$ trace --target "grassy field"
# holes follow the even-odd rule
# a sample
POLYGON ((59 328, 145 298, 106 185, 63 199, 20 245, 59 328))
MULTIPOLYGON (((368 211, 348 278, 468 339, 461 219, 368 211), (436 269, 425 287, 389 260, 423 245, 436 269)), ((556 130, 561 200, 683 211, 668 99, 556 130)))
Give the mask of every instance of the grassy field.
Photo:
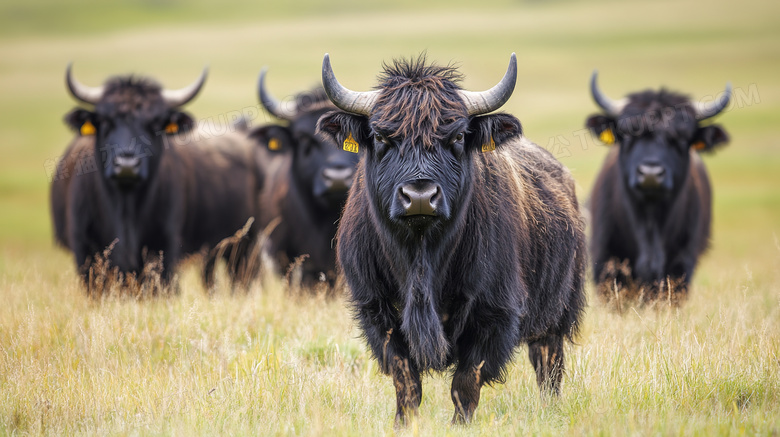
MULTIPOLYGON (((595 110, 586 87, 591 71, 599 68, 602 88, 612 96, 663 85, 699 98, 718 94, 730 80, 735 89, 735 103, 719 120, 733 137, 730 146, 705 159, 715 188, 712 250, 701 261, 688 302, 680 308, 630 309, 619 315, 591 300, 578 343, 570 348, 561 399, 541 401, 525 348, 519 348, 505 384, 483 390, 475 422, 467 428, 448 426, 452 412, 447 375, 424 378, 421 416, 401 435, 648 435, 777 435, 780 431, 780 152, 777 138, 780 115, 780 4, 763 0, 618 2, 555 1, 435 2, 420 7, 410 0, 391 5, 345 0, 264 3, 230 0, 216 8, 203 1, 114 2, 34 0, 0 4, 0 435, 48 434, 191 435, 374 435, 393 434, 394 392, 390 379, 378 374, 342 299, 293 298, 272 278, 245 294, 233 295, 224 287, 211 299, 204 294, 193 265, 181 269, 182 293, 178 297, 140 302, 128 299, 88 300, 80 289, 69 254, 53 246, 48 211, 48 165, 61 154, 71 136, 61 119, 74 105, 63 85, 64 68, 72 60, 78 80, 94 86, 116 73, 147 73, 173 89, 188 84, 207 63, 211 72, 203 94, 188 108, 198 119, 220 122, 234 111, 257 111, 256 78, 261 66, 269 66, 268 84, 279 98, 318 83, 322 54, 329 52, 338 78, 348 87, 361 91, 373 86, 382 61, 426 51, 430 60, 459 62, 468 89, 491 87, 503 74, 511 52, 518 54, 519 80, 514 94, 505 109, 521 118, 528 138, 548 148, 573 170, 584 200, 606 151, 581 130, 586 116, 595 110)), ((269 120, 262 114, 253 123, 269 120)))

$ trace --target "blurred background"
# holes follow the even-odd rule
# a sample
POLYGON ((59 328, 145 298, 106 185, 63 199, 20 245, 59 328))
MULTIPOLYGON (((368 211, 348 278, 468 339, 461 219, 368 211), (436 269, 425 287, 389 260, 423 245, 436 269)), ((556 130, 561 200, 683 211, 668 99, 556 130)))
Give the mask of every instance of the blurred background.
MULTIPOLYGON (((780 215, 780 151, 777 126, 780 119, 780 2, 749 0, 736 3, 724 0, 596 1, 396 1, 391 4, 353 0, 267 2, 232 0, 218 2, 172 0, 114 1, 5 0, 0 3, 0 283, 5 289, 30 272, 75 278, 70 255, 54 247, 48 208, 48 188, 51 167, 73 136, 61 120, 75 105, 64 87, 65 66, 72 60, 76 77, 85 84, 98 85, 111 75, 131 73, 152 76, 168 88, 181 88, 195 79, 205 64, 211 72, 202 94, 187 109, 199 120, 224 124, 228 113, 257 110, 256 80, 261 67, 269 66, 268 87, 279 99, 318 84, 323 53, 329 52, 337 76, 349 89, 371 89, 383 62, 427 52, 428 59, 443 64, 455 62, 465 76, 463 87, 478 91, 494 85, 504 73, 511 52, 517 52, 519 69, 517 88, 504 109, 520 118, 529 139, 547 148, 573 171, 584 201, 607 150, 582 129, 586 116, 596 111, 587 87, 592 70, 599 68, 601 88, 614 98, 639 90, 664 86, 699 99, 713 99, 730 80, 735 90, 730 109, 716 120, 732 135, 731 145, 705 158, 715 187, 713 248, 703 261, 696 280, 705 283, 723 281, 737 273, 760 281, 778 270, 780 215)), ((253 123, 271 121, 263 113, 253 123)))

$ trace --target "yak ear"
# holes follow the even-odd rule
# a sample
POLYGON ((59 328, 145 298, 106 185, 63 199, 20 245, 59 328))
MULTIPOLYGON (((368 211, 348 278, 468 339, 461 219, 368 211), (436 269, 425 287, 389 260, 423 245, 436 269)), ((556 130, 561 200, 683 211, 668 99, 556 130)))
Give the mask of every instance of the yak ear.
POLYGON ((184 133, 192 130, 195 125, 195 122, 191 116, 185 112, 177 111, 172 111, 169 115, 165 126, 164 127, 164 133, 169 134, 184 133))
POLYGON ((256 141, 268 150, 272 152, 283 153, 292 150, 295 145, 291 131, 286 127, 272 124, 270 125, 261 126, 252 130, 248 136, 256 141))
POLYGON ((511 115, 503 113, 496 113, 487 115, 474 117, 469 124, 469 132, 467 136, 466 146, 467 150, 477 150, 483 152, 490 152, 510 140, 521 135, 522 135, 522 126, 519 120, 515 117, 511 115))
POLYGON ((730 138, 727 132, 723 129, 721 125, 715 124, 698 128, 691 145, 691 147, 700 152, 710 152, 729 142, 730 138))
POLYGON ((616 127, 616 123, 615 119, 609 117, 601 114, 596 114, 587 118, 586 122, 586 126, 600 141, 606 145, 611 145, 617 143, 616 127))
POLYGON ((68 113, 64 118, 65 123, 71 128, 82 135, 94 135, 96 131, 96 114, 90 111, 81 108, 77 108, 68 113))
POLYGON ((317 124, 316 132, 321 138, 335 142, 341 149, 354 153, 359 153, 361 148, 371 148, 373 144, 370 140, 370 130, 367 117, 336 110, 327 113, 320 117, 317 124))
POLYGON ((518 136, 522 135, 522 126, 519 120, 512 115, 501 113, 487 115, 474 117, 469 124, 469 132, 467 136, 467 150, 477 150, 483 152, 490 152, 510 140, 518 136))

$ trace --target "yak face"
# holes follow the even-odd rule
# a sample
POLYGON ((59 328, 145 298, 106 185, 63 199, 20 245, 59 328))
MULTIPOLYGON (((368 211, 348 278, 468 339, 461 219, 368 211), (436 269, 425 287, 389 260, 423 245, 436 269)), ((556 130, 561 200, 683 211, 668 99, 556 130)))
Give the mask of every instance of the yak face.
POLYGON ((708 151, 728 141, 727 133, 718 125, 701 126, 696 116, 696 111, 687 97, 661 89, 660 92, 646 91, 629 95, 620 113, 615 116, 598 114, 589 117, 586 124, 606 144, 616 143, 619 147, 618 166, 624 185, 632 196, 640 201, 649 202, 668 200, 674 197, 688 176, 691 150, 708 151))
POLYGON ((207 69, 203 70, 200 77, 187 87, 176 90, 163 89, 152 80, 132 77, 116 77, 99 87, 92 87, 81 84, 72 76, 70 64, 66 72, 66 84, 72 96, 78 100, 91 106, 93 110, 78 108, 66 115, 65 122, 83 136, 94 136, 94 165, 101 165, 102 174, 106 182, 123 190, 129 190, 145 183, 154 176, 165 147, 165 135, 173 134, 191 129, 194 123, 191 117, 177 109, 192 100, 199 92, 205 82, 207 69))
POLYGON ((302 93, 296 96, 296 113, 288 118, 289 126, 267 125, 254 130, 250 135, 274 153, 292 153, 292 179, 301 193, 311 200, 311 204, 316 205, 325 210, 340 211, 347 197, 348 191, 352 185, 353 177, 358 160, 357 155, 340 149, 331 140, 315 134, 318 118, 334 108, 320 87, 310 92, 302 93))
POLYGON ((74 110, 66 116, 66 122, 82 135, 94 135, 95 159, 101 167, 104 178, 124 190, 129 190, 149 180, 158 166, 165 146, 165 135, 186 131, 192 127, 193 121, 190 116, 167 106, 162 98, 160 85, 148 80, 129 77, 111 79, 105 86, 101 99, 97 102, 93 111, 79 108, 74 110))
POLYGON ((391 232, 412 239, 427 233, 440 231, 460 215, 471 196, 475 154, 495 149, 511 137, 521 134, 520 123, 515 117, 503 114, 474 117, 470 116, 457 84, 461 76, 453 67, 426 65, 424 57, 413 60, 401 60, 385 66, 375 103, 367 116, 335 111, 319 119, 319 130, 347 149, 363 151, 366 190, 376 215, 391 232))

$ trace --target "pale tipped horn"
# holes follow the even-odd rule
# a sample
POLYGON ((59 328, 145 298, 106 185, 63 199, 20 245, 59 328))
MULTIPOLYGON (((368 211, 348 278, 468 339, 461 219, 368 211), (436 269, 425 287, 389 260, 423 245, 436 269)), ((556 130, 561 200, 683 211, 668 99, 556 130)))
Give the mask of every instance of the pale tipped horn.
POLYGON ((103 95, 104 90, 104 86, 96 87, 91 87, 82 84, 75 79, 72 74, 72 63, 69 63, 66 70, 66 84, 72 96, 78 100, 93 105, 97 104, 103 95))
POLYGON ((208 74, 208 67, 204 67, 203 71, 198 79, 187 87, 176 90, 171 90, 163 89, 161 92, 162 97, 168 106, 173 108, 183 106, 195 98, 203 86, 208 74))
POLYGON ((727 107, 731 97, 732 91, 731 83, 730 82, 726 84, 726 88, 724 92, 718 100, 711 102, 693 102, 697 120, 704 120, 715 116, 721 112, 727 107))
POLYGON ((510 59, 510 63, 504 76, 498 84, 488 90, 480 92, 476 92, 461 90, 459 93, 467 108, 468 114, 472 116, 491 112, 499 108, 508 101, 512 94, 517 80, 517 65, 516 54, 512 53, 510 59))
POLYGON ((271 95, 266 88, 265 83, 265 78, 268 68, 264 66, 260 73, 258 81, 258 98, 264 108, 272 115, 280 119, 290 121, 294 119, 298 111, 297 105, 294 101, 288 102, 283 106, 283 102, 278 100, 271 95))
POLYGON ((358 92, 347 89, 339 83, 334 74, 331 66, 328 52, 324 56, 322 67, 322 80, 325 91, 330 100, 339 108, 345 111, 362 115, 369 116, 379 95, 379 91, 358 92))
POLYGON ((613 100, 602 93, 598 86, 597 82, 598 70, 594 70, 590 83, 590 87, 592 96, 597 105, 603 109, 609 116, 617 117, 622 111, 628 102, 627 97, 619 100, 613 100))

